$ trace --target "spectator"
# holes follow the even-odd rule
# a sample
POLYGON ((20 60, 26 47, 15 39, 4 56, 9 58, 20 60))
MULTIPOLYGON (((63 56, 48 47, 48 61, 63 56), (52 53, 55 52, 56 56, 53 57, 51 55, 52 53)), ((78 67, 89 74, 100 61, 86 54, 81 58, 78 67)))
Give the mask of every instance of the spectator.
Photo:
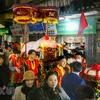
POLYGON ((33 72, 29 70, 25 72, 23 77, 22 84, 21 86, 16 87, 14 95, 12 98, 14 100, 26 100, 28 93, 32 90, 36 91, 34 90, 38 89, 36 87, 35 80, 35 76, 33 72))
POLYGON ((11 45, 8 45, 8 49, 9 53, 12 53, 11 45))
POLYGON ((50 72, 52 71, 48 72, 46 76, 44 85, 38 90, 39 91, 35 93, 37 94, 35 94, 31 92, 30 92, 28 96, 28 100, 70 100, 69 96, 68 96, 62 88, 57 85, 58 81, 57 78, 58 77, 56 72, 50 72))
POLYGON ((10 53, 9 54, 8 47, 5 47, 3 51, 4 51, 4 60, 6 65, 9 65, 9 59, 8 61, 9 57, 10 53))
POLYGON ((6 93, 6 89, 8 85, 9 81, 9 70, 8 66, 4 64, 4 55, 1 55, 0 53, 0 100, 8 100, 7 94, 6 93), (2 88, 2 92, 1 90, 2 88))
POLYGON ((66 57, 67 61, 66 59, 67 62, 66 67, 63 68, 67 71, 65 72, 68 73, 72 72, 72 67, 71 69, 70 64, 74 62, 75 60, 74 59, 74 55, 70 54, 67 54, 66 57))
POLYGON ((82 53, 81 52, 77 52, 75 56, 76 60, 77 61, 81 63, 82 65, 82 71, 80 72, 80 76, 83 77, 84 70, 85 70, 87 66, 86 59, 84 58, 82 53))
POLYGON ((70 64, 72 68, 72 72, 68 74, 65 74, 62 80, 62 86, 65 91, 69 96, 71 99, 71 100, 75 100, 75 90, 78 85, 84 85, 85 83, 85 81, 79 76, 79 72, 80 72, 82 68, 82 64, 79 62, 72 62, 74 63, 70 64))
POLYGON ((96 97, 95 92, 92 87, 91 87, 87 85, 82 85, 84 86, 79 86, 77 87, 75 92, 76 98, 76 100, 96 100, 96 97))

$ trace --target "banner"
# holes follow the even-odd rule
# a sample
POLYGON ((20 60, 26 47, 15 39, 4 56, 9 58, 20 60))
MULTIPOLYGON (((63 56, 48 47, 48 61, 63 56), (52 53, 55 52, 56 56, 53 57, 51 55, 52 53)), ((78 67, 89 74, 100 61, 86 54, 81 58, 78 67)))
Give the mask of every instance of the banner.
MULTIPOLYGON (((56 25, 57 31, 57 35, 77 35, 79 27, 79 19, 74 19, 70 21, 61 21, 56 25)), ((96 34, 96 19, 94 18, 86 18, 88 23, 88 27, 83 31, 83 34, 96 34)))
POLYGON ((47 7, 43 6, 38 6, 30 4, 16 4, 12 6, 13 10, 13 20, 17 22, 18 23, 22 24, 29 23, 36 24, 34 23, 41 22, 48 23, 57 24, 58 23, 59 15, 59 9, 57 7, 51 6, 45 6, 47 7))
POLYGON ((10 29, 13 36, 22 36, 23 32, 21 25, 13 25, 15 26, 10 26, 10 29))
POLYGON ((48 24, 48 35, 52 36, 53 35, 57 35, 57 32, 56 25, 52 24, 48 24))

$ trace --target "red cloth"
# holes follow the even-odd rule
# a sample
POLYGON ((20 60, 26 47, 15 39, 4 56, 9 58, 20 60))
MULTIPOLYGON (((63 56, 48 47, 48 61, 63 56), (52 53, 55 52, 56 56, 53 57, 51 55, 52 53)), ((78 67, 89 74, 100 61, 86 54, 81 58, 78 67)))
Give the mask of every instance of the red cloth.
POLYGON ((34 60, 33 64, 34 62, 34 66, 33 67, 35 68, 32 68, 32 60, 31 62, 28 58, 28 60, 26 60, 25 64, 27 65, 28 69, 28 70, 32 70, 37 78, 38 74, 38 70, 39 64, 38 60, 34 60))
POLYGON ((9 61, 14 59, 15 58, 15 54, 13 53, 9 55, 9 61))
MULTIPOLYGON (((10 73, 10 80, 14 82, 15 83, 20 83, 22 81, 23 77, 23 71, 22 71, 19 73, 16 71, 13 72, 12 70, 10 73), (14 75, 13 76, 13 74, 14 74, 14 75), (12 79, 12 77, 13 77, 13 78, 12 79)), ((20 59, 17 61, 15 56, 11 56, 13 57, 11 58, 13 66, 19 68, 19 70, 22 66, 23 62, 22 58, 18 58, 20 59)))
POLYGON ((55 70, 58 74, 58 85, 61 86, 63 75, 64 77, 65 71, 63 68, 61 70, 58 66, 54 68, 54 72, 55 70))
MULTIPOLYGON (((86 75, 87 77, 88 75, 89 71, 91 70, 95 70, 96 72, 95 76, 95 80, 99 80, 98 70, 99 72, 100 70, 100 64, 93 64, 91 67, 91 69, 87 70, 86 75)), ((86 80, 87 78, 86 76, 86 80)))
POLYGON ((100 79, 99 78, 98 71, 100 71, 100 64, 93 64, 91 69, 94 70, 96 70, 96 80, 100 79))
POLYGON ((85 28, 89 25, 88 24, 84 14, 84 12, 83 10, 81 14, 80 21, 79 28, 77 36, 80 36, 85 28))
MULTIPOLYGON (((38 79, 39 66, 39 61, 35 59, 33 63, 35 64, 33 66, 32 61, 30 61, 29 59, 25 61, 25 63, 28 68, 28 70, 32 70, 34 73, 36 78, 38 79)), ((38 88, 40 85, 40 84, 39 80, 36 80, 36 84, 38 88)))

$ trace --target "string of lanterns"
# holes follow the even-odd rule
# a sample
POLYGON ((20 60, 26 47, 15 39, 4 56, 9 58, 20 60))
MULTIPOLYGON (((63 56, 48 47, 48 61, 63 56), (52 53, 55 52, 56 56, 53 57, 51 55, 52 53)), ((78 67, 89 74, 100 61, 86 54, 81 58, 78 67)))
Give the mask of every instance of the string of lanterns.
POLYGON ((35 24, 37 22, 42 22, 46 23, 57 24, 58 23, 59 15, 58 17, 59 13, 59 9, 57 7, 51 6, 46 7, 42 6, 39 6, 27 4, 16 4, 14 5, 13 6, 13 20, 18 23, 23 24, 27 23, 31 23, 35 24))

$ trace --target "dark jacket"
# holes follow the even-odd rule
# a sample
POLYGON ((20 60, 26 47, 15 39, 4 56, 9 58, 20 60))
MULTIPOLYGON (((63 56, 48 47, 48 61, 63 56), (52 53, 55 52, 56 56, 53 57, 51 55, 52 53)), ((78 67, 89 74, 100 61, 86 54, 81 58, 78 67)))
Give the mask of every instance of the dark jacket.
MULTIPOLYGON (((36 85, 35 84, 31 87, 30 88, 25 85, 25 83, 23 83, 23 85, 16 87, 15 92, 13 98, 13 100, 27 100, 27 96, 28 94, 31 90, 34 91, 37 89, 36 85)), ((34 98, 33 100, 35 100, 34 98)))
POLYGON ((0 64, 0 87, 7 86, 9 82, 9 69, 7 65, 2 64, 1 66, 0 64))
POLYGON ((78 85, 84 85, 85 83, 85 81, 79 76, 75 73, 71 73, 69 74, 65 74, 62 80, 62 86, 65 91, 69 96, 71 99, 71 100, 75 100, 75 90, 78 85))
POLYGON ((43 87, 39 88, 37 92, 33 93, 34 92, 30 92, 28 96, 28 100, 70 100, 69 96, 68 96, 62 88, 57 86, 54 91, 52 88, 50 88, 46 83, 43 87))

